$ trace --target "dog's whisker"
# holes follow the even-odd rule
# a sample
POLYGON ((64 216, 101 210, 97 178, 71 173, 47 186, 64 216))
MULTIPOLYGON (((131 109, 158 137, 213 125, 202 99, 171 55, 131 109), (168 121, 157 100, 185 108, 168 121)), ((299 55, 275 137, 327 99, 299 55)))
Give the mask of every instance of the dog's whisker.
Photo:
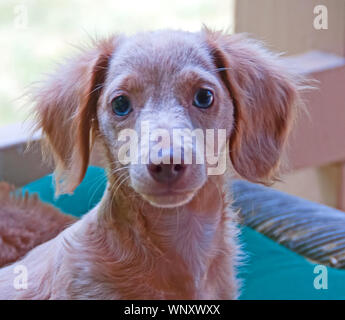
POLYGON ((124 182, 129 178, 129 174, 126 178, 126 175, 129 173, 125 172, 121 174, 114 183, 111 189, 111 194, 110 209, 111 210, 113 206, 113 202, 116 198, 117 191, 118 191, 120 187, 123 183, 124 182), (124 176, 125 178, 122 182, 118 184, 118 183, 124 176), (115 186, 116 188, 115 193, 114 190, 115 186))
POLYGON ((129 166, 125 166, 127 167, 123 167, 117 168, 113 170, 111 170, 111 174, 114 174, 120 171, 127 170, 129 169, 129 166))
POLYGON ((101 176, 94 179, 96 180, 93 185, 91 189, 95 189, 94 190, 90 198, 89 199, 88 207, 92 206, 91 205, 91 203, 94 197, 98 192, 99 190, 107 180, 107 177, 101 176), (95 186, 96 184, 96 188, 95 186))
POLYGON ((124 177, 122 181, 121 181, 117 187, 117 188, 114 193, 114 197, 116 197, 117 192, 121 186, 123 184, 131 177, 127 176, 125 177, 124 177))
POLYGON ((117 192, 123 183, 131 177, 127 174, 127 176, 125 173, 124 178, 122 175, 122 182, 121 179, 118 185, 117 189, 116 189, 114 194, 116 195, 117 192))

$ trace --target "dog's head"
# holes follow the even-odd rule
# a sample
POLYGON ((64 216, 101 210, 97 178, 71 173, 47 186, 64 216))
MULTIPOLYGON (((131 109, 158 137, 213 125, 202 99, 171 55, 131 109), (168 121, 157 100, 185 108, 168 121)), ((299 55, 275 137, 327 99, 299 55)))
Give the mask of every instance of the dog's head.
POLYGON ((95 43, 94 48, 87 50, 64 66, 38 91, 36 109, 38 123, 49 143, 55 159, 57 183, 61 192, 72 192, 83 179, 89 162, 90 151, 96 139, 105 147, 109 178, 115 183, 114 177, 129 176, 125 183, 153 205, 163 207, 178 206, 188 202, 207 181, 210 167, 217 166, 226 145, 233 168, 243 177, 251 181, 266 183, 275 177, 281 153, 294 117, 295 107, 299 99, 297 81, 281 68, 277 59, 256 42, 237 35, 230 35, 204 30, 198 33, 171 31, 160 31, 135 35, 130 37, 117 36, 95 43), (215 144, 214 148, 208 149, 207 137, 215 144), (209 161, 208 152, 215 153, 215 161, 209 161), (132 149, 124 151, 124 144, 130 145, 132 149), (196 143, 198 132, 203 143, 196 143), (223 139, 216 139, 221 136, 218 129, 223 129, 223 139), (130 163, 125 165, 129 153, 130 163))

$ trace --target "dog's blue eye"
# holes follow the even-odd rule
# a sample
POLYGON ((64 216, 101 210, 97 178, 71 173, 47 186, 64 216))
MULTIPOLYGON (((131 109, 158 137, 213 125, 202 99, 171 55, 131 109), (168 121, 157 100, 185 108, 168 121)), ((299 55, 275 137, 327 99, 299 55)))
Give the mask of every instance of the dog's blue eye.
POLYGON ((115 114, 119 116, 125 116, 129 114, 132 110, 131 104, 129 98, 126 96, 124 94, 113 99, 111 103, 112 109, 115 114))
POLYGON ((201 88, 195 94, 193 102, 193 105, 199 108, 206 109, 204 108, 209 108, 212 104, 214 99, 212 91, 207 89, 201 88))

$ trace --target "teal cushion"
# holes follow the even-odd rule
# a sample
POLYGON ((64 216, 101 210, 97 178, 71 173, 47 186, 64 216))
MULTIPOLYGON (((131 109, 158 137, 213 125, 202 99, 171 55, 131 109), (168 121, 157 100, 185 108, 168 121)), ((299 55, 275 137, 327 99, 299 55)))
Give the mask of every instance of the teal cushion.
MULTIPOLYGON (((326 267, 328 289, 316 289, 313 282, 319 273, 314 273, 315 264, 311 263, 301 256, 248 227, 243 226, 242 230, 241 241, 246 257, 239 274, 243 281, 242 293, 239 299, 345 299, 345 271, 326 267)), ((52 176, 50 175, 29 184, 21 189, 30 193, 38 193, 42 201, 51 203, 65 212, 79 217, 95 206, 101 198, 106 186, 106 176, 104 170, 96 167, 89 167, 84 179, 73 195, 64 195, 55 200, 54 195, 54 188, 52 176)))
POLYGON ((327 289, 316 289, 314 286, 314 279, 322 273, 317 269, 315 269, 316 265, 308 261, 303 257, 277 243, 260 233, 248 227, 243 227, 241 237, 244 252, 247 255, 246 262, 240 270, 240 276, 244 282, 240 299, 283 299, 312 300, 325 299, 323 300, 338 299, 345 299, 345 270, 341 270, 328 267, 323 267, 327 273, 327 289))
POLYGON ((50 203, 57 207, 62 211, 73 215, 79 217, 94 207, 100 200, 106 187, 107 179, 105 172, 102 168, 96 167, 89 167, 83 181, 76 189, 73 195, 63 195, 55 199, 54 190, 54 180, 52 175, 48 175, 27 185, 22 187, 22 191, 30 194, 37 193, 42 201, 50 203))

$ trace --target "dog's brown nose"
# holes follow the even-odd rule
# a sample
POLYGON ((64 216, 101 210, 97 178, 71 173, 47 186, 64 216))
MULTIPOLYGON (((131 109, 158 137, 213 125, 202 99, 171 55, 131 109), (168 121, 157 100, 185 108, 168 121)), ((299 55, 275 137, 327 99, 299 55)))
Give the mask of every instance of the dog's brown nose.
POLYGON ((158 165, 151 163, 152 164, 148 164, 148 170, 153 178, 155 180, 160 183, 170 184, 176 181, 180 177, 182 176, 186 168, 185 165, 181 164, 158 164, 158 165))

